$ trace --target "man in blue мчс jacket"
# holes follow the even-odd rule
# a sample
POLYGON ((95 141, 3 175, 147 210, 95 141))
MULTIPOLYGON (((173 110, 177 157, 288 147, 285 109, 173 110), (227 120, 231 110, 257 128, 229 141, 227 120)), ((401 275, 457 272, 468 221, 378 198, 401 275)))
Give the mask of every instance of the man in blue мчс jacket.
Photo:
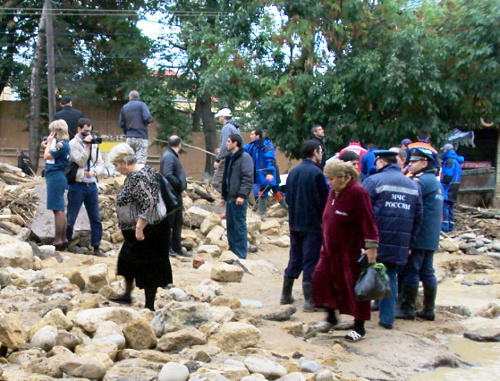
POLYGON ((412 239, 417 233, 422 221, 422 198, 419 187, 416 183, 403 175, 396 159, 398 153, 390 150, 374 150, 375 162, 378 172, 365 179, 362 184, 370 195, 379 233, 379 246, 377 250, 377 260, 385 265, 391 282, 391 295, 381 300, 379 304, 379 324, 386 329, 392 329, 395 317, 398 286, 398 269, 405 265, 408 259, 410 243, 412 239))
POLYGON ((240 134, 231 134, 227 139, 226 146, 229 153, 225 158, 225 163, 222 181, 222 193, 223 199, 220 205, 226 205, 227 236, 230 250, 234 252, 240 258, 245 259, 247 255, 247 249, 248 245, 246 217, 248 198, 252 188, 254 175, 252 158, 243 149, 243 140, 240 134))
POLYGON ((252 157, 254 164, 255 184, 258 188, 258 207, 260 216, 265 216, 268 204, 268 194, 271 189, 275 198, 286 211, 288 207, 279 187, 279 172, 276 159, 274 146, 269 138, 262 137, 262 131, 258 129, 253 129, 250 135, 252 142, 244 146, 244 150, 252 157))
POLYGON ((280 304, 292 304, 294 300, 292 296, 293 281, 303 272, 303 281, 302 286, 305 300, 304 311, 309 312, 316 311, 313 304, 311 282, 314 269, 318 261, 322 243, 322 215, 328 195, 328 190, 323 172, 320 166, 322 162, 322 148, 318 141, 309 140, 303 143, 301 150, 303 159, 301 164, 294 168, 288 176, 285 198, 289 208, 290 250, 288 266, 285 271, 283 289, 280 304))
POLYGON ((444 204, 443 207, 443 219, 441 228, 443 232, 452 232, 455 230, 454 209, 455 204, 458 200, 458 195, 462 173, 462 168, 461 166, 464 161, 464 156, 457 155, 452 144, 449 143, 444 145, 442 149, 444 153, 442 157, 442 168, 440 180, 443 187, 444 204))
POLYGON ((412 240, 409 259, 402 272, 403 277, 398 310, 395 317, 407 320, 414 320, 415 315, 423 319, 432 321, 435 319, 434 308, 437 291, 437 280, 434 273, 433 262, 434 252, 439 248, 442 207, 443 209, 443 194, 442 187, 435 174, 433 151, 425 147, 419 147, 412 150, 410 161, 410 170, 413 180, 418 183, 421 189, 423 204, 423 221, 418 233, 412 240), (424 288, 424 305, 423 310, 416 313, 414 306, 418 292, 418 287, 421 280, 424 288))
POLYGON ((120 114, 119 123, 121 128, 126 136, 126 141, 134 150, 136 154, 138 163, 145 164, 147 160, 148 150, 148 132, 147 127, 152 121, 152 116, 146 104, 140 100, 139 92, 132 90, 129 94, 129 102, 122 107, 120 114))

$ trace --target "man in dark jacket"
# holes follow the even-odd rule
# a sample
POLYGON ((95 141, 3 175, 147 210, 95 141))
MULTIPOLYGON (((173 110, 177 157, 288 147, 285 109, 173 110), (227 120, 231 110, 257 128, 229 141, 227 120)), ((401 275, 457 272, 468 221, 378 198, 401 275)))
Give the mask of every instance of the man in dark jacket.
POLYGON ((422 311, 416 313, 418 317, 428 320, 435 320, 434 308, 437 291, 437 280, 434 273, 433 262, 434 251, 439 247, 441 216, 443 205, 443 194, 442 187, 435 174, 433 151, 425 147, 413 148, 410 160, 410 170, 412 174, 412 179, 420 186, 423 202, 423 222, 416 236, 412 239, 410 256, 402 272, 403 278, 401 292, 399 296, 399 308, 395 317, 407 320, 414 320, 415 316, 415 309, 414 305, 417 297, 419 282, 422 281, 424 289, 424 306, 422 311))
POLYGON ((247 207, 247 199, 252 189, 254 174, 252 158, 243 149, 243 140, 240 134, 232 134, 227 138, 226 147, 230 153, 226 156, 222 182, 222 193, 223 199, 220 205, 226 205, 227 236, 230 249, 240 258, 245 259, 247 254, 247 245, 248 247, 246 217, 247 207))
POLYGON ((380 238, 377 253, 377 261, 382 262, 387 268, 387 273, 390 279, 392 295, 379 301, 379 324, 387 329, 392 329, 395 317, 397 298, 398 283, 397 276, 399 268, 405 265, 408 259, 409 249, 412 237, 416 236, 422 220, 422 199, 420 190, 417 184, 402 174, 396 158, 397 152, 386 150, 374 150, 375 162, 378 172, 365 179, 362 185, 370 194, 380 238))
POLYGON ((30 160, 28 156, 24 154, 24 153, 20 148, 16 150, 18 162, 17 167, 21 169, 23 173, 24 173, 29 176, 33 177, 35 174, 32 168, 32 165, 30 160))
POLYGON ((119 119, 119 124, 121 128, 126 136, 126 141, 134 150, 136 154, 138 163, 145 164, 147 160, 148 152, 148 126, 152 121, 152 116, 146 104, 140 100, 140 95, 138 91, 132 90, 129 94, 129 102, 122 107, 119 119))
POLYGON ((303 159, 302 163, 293 169, 287 177, 286 192, 285 196, 289 209, 289 223, 291 244, 288 265, 285 271, 283 288, 280 304, 292 304, 294 300, 292 296, 293 281, 303 272, 303 281, 302 285, 305 300, 304 311, 309 312, 315 311, 312 295, 311 282, 314 269, 319 259, 319 255, 322 243, 321 231, 322 227, 322 215, 328 195, 328 190, 323 172, 320 167, 322 160, 322 146, 316 141, 310 140, 303 143, 301 150, 303 159))
POLYGON ((60 104, 62 109, 54 114, 54 120, 59 120, 61 119, 67 122, 68 127, 68 131, 70 140, 74 138, 77 133, 78 122, 80 118, 84 118, 84 115, 82 111, 78 110, 72 108, 72 98, 69 96, 63 96, 60 100, 60 104))
POLYGON ((318 143, 320 145, 322 152, 322 157, 320 165, 321 169, 324 168, 326 161, 327 156, 326 153, 326 148, 324 144, 323 139, 325 135, 325 131, 321 125, 315 125, 311 128, 311 132, 312 136, 311 140, 318 143))
POLYGON ((160 163, 160 171, 164 177, 168 180, 175 192, 176 192, 181 203, 181 206, 171 214, 170 227, 172 240, 170 255, 179 255, 188 257, 192 256, 182 248, 181 241, 182 224, 183 220, 182 213, 182 193, 187 187, 186 177, 178 155, 182 147, 182 142, 181 138, 173 134, 169 139, 169 146, 163 154, 160 163))

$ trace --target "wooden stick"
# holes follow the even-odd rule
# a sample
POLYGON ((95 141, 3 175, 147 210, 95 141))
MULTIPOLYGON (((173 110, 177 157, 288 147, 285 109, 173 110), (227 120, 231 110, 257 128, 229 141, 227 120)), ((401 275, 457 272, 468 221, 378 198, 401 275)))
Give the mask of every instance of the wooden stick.
MULTIPOLYGON (((184 146, 187 148, 194 149, 205 153, 214 157, 218 156, 213 153, 198 147, 188 144, 183 141, 182 144, 184 146)), ((168 141, 161 140, 159 139, 154 139, 159 142, 168 144, 168 141)))

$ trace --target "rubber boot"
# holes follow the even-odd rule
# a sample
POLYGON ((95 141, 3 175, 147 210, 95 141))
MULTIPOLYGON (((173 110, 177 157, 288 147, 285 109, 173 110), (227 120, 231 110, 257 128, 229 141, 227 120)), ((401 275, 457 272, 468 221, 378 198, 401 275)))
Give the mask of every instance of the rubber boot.
POLYGON ((315 308, 313 301, 312 290, 312 286, 310 282, 303 282, 302 285, 305 302, 304 303, 303 311, 306 312, 317 312, 322 310, 319 308, 315 308))
POLYGON ((280 205, 287 211, 288 211, 288 206, 284 198, 282 198, 279 202, 280 205))
POLYGON ((266 196, 266 198, 263 198, 261 197, 258 202, 258 215, 265 218, 268 205, 268 201, 266 196))
POLYGON ((416 316, 422 319, 430 321, 435 321, 435 315, 434 311, 435 305, 435 301, 437 293, 437 287, 424 287, 424 293, 423 310, 416 312, 416 316))
POLYGON ((281 305, 290 304, 294 303, 294 299, 292 295, 292 292, 294 280, 295 279, 291 278, 284 277, 283 288, 281 297, 280 302, 281 305))
POLYGON ((411 320, 415 320, 415 304, 418 292, 418 287, 413 287, 403 286, 401 292, 399 296, 399 305, 396 311, 395 319, 411 320))

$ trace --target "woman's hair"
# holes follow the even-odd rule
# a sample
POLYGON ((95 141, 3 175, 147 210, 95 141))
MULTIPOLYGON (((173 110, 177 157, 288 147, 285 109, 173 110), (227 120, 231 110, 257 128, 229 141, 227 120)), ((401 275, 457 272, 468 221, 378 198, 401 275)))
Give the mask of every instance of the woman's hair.
POLYGON ((338 177, 351 177, 356 182, 360 183, 360 176, 358 170, 349 162, 345 162, 341 160, 337 159, 332 159, 327 162, 324 168, 324 175, 329 178, 338 177))
POLYGON ((69 140, 68 127, 67 122, 61 119, 60 120, 56 120, 49 124, 49 133, 55 132, 55 136, 56 140, 61 141, 69 140))
POLYGON ((107 158, 110 163, 120 162, 124 162, 128 164, 132 164, 138 162, 134 151, 132 147, 131 147, 126 143, 120 143, 113 147, 108 154, 107 158))

